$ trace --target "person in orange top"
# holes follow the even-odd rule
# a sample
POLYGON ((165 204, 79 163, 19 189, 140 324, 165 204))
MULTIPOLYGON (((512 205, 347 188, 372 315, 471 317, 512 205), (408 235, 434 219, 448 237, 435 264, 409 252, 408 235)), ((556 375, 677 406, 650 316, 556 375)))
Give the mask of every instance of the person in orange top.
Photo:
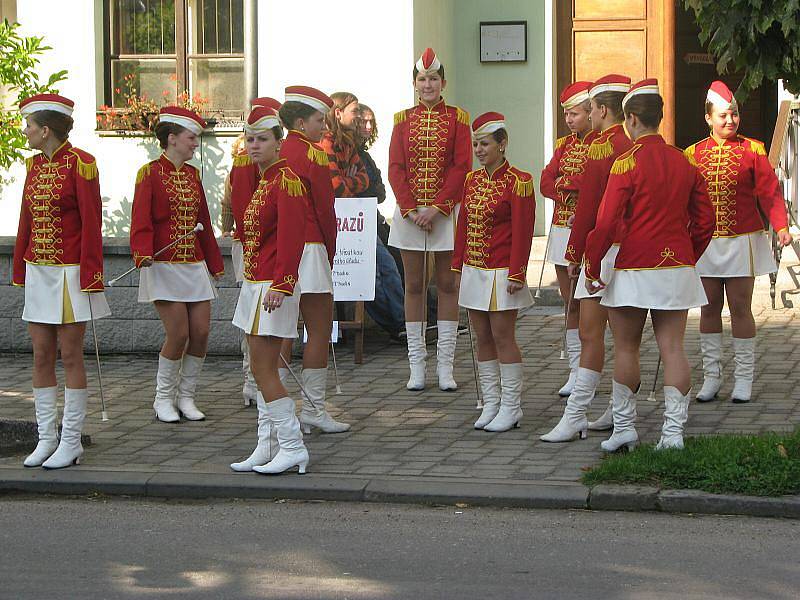
MULTIPOLYGON (((592 109, 589 117, 596 134, 587 151, 589 156, 582 175, 578 197, 578 202, 566 250, 565 257, 570 263, 568 271, 573 281, 577 278, 574 296, 580 301, 579 332, 581 343, 581 352, 574 386, 561 420, 553 430, 539 438, 544 442, 564 442, 574 440, 576 435, 585 436, 585 431, 568 424, 584 426, 584 420, 578 418, 593 399, 602 374, 605 356, 605 332, 608 311, 600 304, 599 297, 589 297, 584 288, 585 275, 580 272, 586 238, 594 226, 597 213, 612 165, 617 157, 629 149, 632 145, 623 128, 622 100, 630 87, 630 77, 611 73, 595 81, 589 91, 592 109)), ((612 428, 610 404, 598 421, 588 423, 588 429, 603 430, 612 428)), ((604 260, 604 274, 613 268, 616 246, 604 260)))
POLYGON ((687 419, 691 383, 690 370, 684 347, 684 336, 688 309, 704 305, 707 301, 695 265, 710 241, 714 226, 714 213, 702 176, 677 148, 667 145, 657 131, 663 116, 663 103, 656 79, 647 79, 633 86, 623 102, 626 127, 635 145, 614 162, 595 226, 587 241, 585 255, 586 290, 590 295, 606 287, 601 303, 609 308, 609 320, 614 337, 615 361, 612 389, 613 433, 600 447, 610 453, 625 445, 631 449, 639 440, 635 429, 636 407, 635 395, 640 386, 639 356, 642 332, 649 311, 664 368, 664 421, 657 449, 683 448, 683 430, 687 419), (621 223, 625 232, 616 257, 614 277, 607 284, 602 275, 602 260, 617 237, 621 223))
MULTIPOLYGON (((221 203, 222 237, 232 237, 231 248, 231 256, 236 282, 243 282, 243 251, 240 237, 243 226, 244 211, 258 185, 260 174, 258 167, 252 162, 244 146, 247 135, 243 133, 234 143, 232 148, 233 164, 226 180, 224 196, 221 203)), ((244 381, 242 392, 245 407, 256 403, 258 388, 250 367, 249 348, 245 337, 242 336, 241 345, 243 355, 242 366, 244 381)), ((262 107, 269 108, 277 112, 281 106, 278 101, 269 97, 262 97, 251 100, 251 108, 262 107)))
MULTIPOLYGON (((332 99, 317 89, 305 86, 290 86, 285 89, 285 100, 279 112, 280 119, 289 132, 281 146, 280 155, 301 180, 308 193, 308 203, 305 226, 305 245, 299 271, 300 308, 308 335, 303 354, 302 386, 305 392, 300 420, 307 434, 313 425, 325 433, 339 433, 349 430, 350 424, 336 421, 325 408, 328 357, 333 315, 333 290, 332 269, 336 248, 337 226, 328 155, 318 144, 325 130, 325 115, 333 106, 332 99)), ((282 352, 288 363, 291 356, 291 341, 286 341, 282 352)))
POLYGON ((706 121, 711 130, 711 135, 686 149, 686 156, 694 162, 708 183, 708 188, 715 210, 716 224, 712 241, 697 265, 709 302, 701 309, 700 343, 703 359, 704 383, 696 398, 700 402, 710 401, 716 398, 722 383, 722 324, 721 313, 726 295, 730 306, 734 356, 734 385, 731 398, 734 403, 744 403, 750 401, 754 374, 756 329, 751 307, 755 277, 777 271, 770 243, 759 208, 777 233, 778 242, 784 246, 793 241, 788 229, 788 218, 779 182, 769 162, 763 143, 738 134, 740 115, 735 97, 722 81, 711 83, 706 102, 706 121))
POLYGON ((433 50, 428 47, 416 63, 413 72, 413 81, 419 100, 417 106, 396 113, 389 151, 388 178, 397 201, 388 244, 400 249, 404 266, 406 327, 410 375, 406 388, 410 390, 424 390, 427 352, 425 342, 428 275, 426 266, 427 252, 434 252, 438 311, 437 371, 439 387, 443 391, 455 390, 457 385, 453 377, 453 362, 457 337, 458 315, 458 297, 454 274, 450 270, 454 240, 454 224, 466 174, 471 170, 470 125, 468 113, 457 107, 446 105, 441 94, 446 85, 444 68, 433 50))
POLYGON ((534 182, 532 175, 510 165, 505 157, 508 135, 504 115, 491 111, 478 117, 472 124, 474 153, 483 168, 468 173, 466 177, 458 222, 451 269, 460 273, 459 304, 467 309, 477 337, 478 376, 484 405, 482 413, 473 427, 499 433, 517 427, 522 415, 520 404, 523 381, 523 367, 521 353, 515 339, 515 328, 518 310, 530 306, 533 300, 526 282, 526 272, 532 242, 535 214, 534 182))
POLYGON ((154 406, 157 419, 164 422, 179 422, 181 413, 187 420, 201 420, 206 417, 195 405, 194 399, 197 382, 205 357, 210 326, 210 300, 217 297, 212 280, 222 276, 224 269, 221 253, 214 236, 199 170, 186 162, 194 156, 205 122, 195 112, 179 107, 163 107, 160 112, 155 134, 164 152, 159 158, 146 164, 138 171, 133 201, 130 234, 130 244, 135 264, 140 271, 138 302, 153 302, 165 329, 165 339, 160 352, 154 406), (155 253, 177 241, 170 249, 156 257, 155 253), (204 227, 200 232, 192 232, 198 223, 204 227))
POLYGON ((20 111, 26 122, 23 132, 31 149, 40 151, 26 161, 26 175, 13 260, 12 284, 24 287, 25 301, 22 318, 27 323, 34 353, 33 392, 39 438, 36 448, 23 462, 26 467, 62 468, 78 462, 83 452, 80 438, 87 407, 87 384, 83 356, 83 341, 87 321, 107 316, 110 312, 103 290, 102 206, 95 157, 69 144, 68 137, 73 125, 73 101, 57 94, 43 94, 27 98, 20 103, 20 111), (60 444, 57 432, 57 382, 55 366, 59 348, 65 372, 64 408, 60 444))
POLYGON ((356 131, 358 115, 358 99, 354 94, 347 92, 337 92, 331 95, 334 104, 325 117, 327 131, 324 132, 319 144, 327 153, 334 194, 336 198, 355 197, 369 187, 369 176, 359 155, 356 143, 356 131))
POLYGON ((569 379, 559 391, 559 395, 568 396, 572 392, 579 363, 581 346, 578 329, 579 302, 574 298, 573 287, 574 282, 570 280, 567 270, 568 262, 565 257, 571 222, 577 202, 579 185, 588 157, 588 148, 595 135, 590 119, 591 104, 588 92, 593 83, 585 81, 578 81, 566 87, 561 94, 560 102, 564 112, 565 122, 572 133, 557 140, 552 158, 541 174, 540 189, 542 195, 554 201, 553 218, 548 236, 544 259, 554 265, 560 292, 567 311, 566 321, 565 344, 570 367, 569 379))
POLYGON ((243 243, 244 279, 232 324, 242 329, 251 348, 251 367, 258 384, 257 400, 258 416, 258 443, 252 454, 243 461, 231 464, 233 471, 254 471, 266 474, 278 474, 298 465, 301 473, 305 472, 309 454, 303 443, 294 402, 288 395, 278 372, 282 340, 296 338, 299 309, 297 282, 300 262, 305 242, 305 230, 297 223, 304 223, 307 204, 307 190, 299 178, 278 155, 283 132, 276 110, 256 106, 250 113, 245 130, 247 152, 251 162, 258 169, 260 177, 258 186, 243 213, 240 234, 243 243))

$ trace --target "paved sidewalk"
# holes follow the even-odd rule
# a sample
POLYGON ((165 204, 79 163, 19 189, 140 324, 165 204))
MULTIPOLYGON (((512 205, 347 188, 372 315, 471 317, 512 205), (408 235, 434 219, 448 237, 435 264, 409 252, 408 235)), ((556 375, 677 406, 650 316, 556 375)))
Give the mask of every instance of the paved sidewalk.
MULTIPOLYGON (((326 477, 375 478, 420 478, 441 483, 485 482, 559 484, 576 485, 583 469, 601 460, 599 444, 608 434, 591 432, 588 440, 564 444, 544 444, 537 439, 558 421, 565 402, 556 393, 568 374, 567 362, 559 359, 563 319, 557 307, 534 308, 519 321, 519 340, 526 364, 522 428, 498 435, 472 429, 477 414, 468 337, 462 334, 458 344, 455 373, 459 391, 442 393, 435 385, 435 361, 429 361, 428 389, 418 393, 405 390, 407 371, 404 346, 389 344, 381 332, 368 336, 364 365, 354 366, 350 350, 339 347, 337 356, 343 394, 336 397, 332 368, 328 379, 332 415, 353 425, 351 431, 337 436, 313 433, 305 438, 311 457, 309 472, 326 477)), ((242 407, 240 360, 232 358, 209 357, 202 375, 198 403, 208 420, 171 425, 154 422, 151 408, 156 368, 156 356, 103 356, 103 375, 111 421, 102 424, 93 362, 87 357, 91 396, 86 428, 94 443, 86 451, 83 464, 69 471, 88 470, 139 472, 145 474, 230 474, 229 463, 247 456, 254 446, 256 409, 242 407)), ((755 309, 759 329, 757 375, 752 404, 735 406, 727 400, 732 386, 732 352, 729 334, 725 339, 725 380, 720 401, 690 407, 688 435, 790 429, 800 422, 800 356, 794 350, 800 343, 800 326, 794 310, 755 309)), ((34 413, 30 385, 30 355, 0 356, 0 418, 33 420, 34 413)), ((660 387, 658 404, 646 401, 652 383, 657 354, 649 325, 643 343, 643 374, 637 427, 644 442, 658 440, 663 402, 660 387)), ((696 388, 701 379, 696 310, 689 318, 687 342, 696 388)), ((610 375, 605 375, 590 415, 597 416, 608 402, 610 375)), ((0 467, 20 467, 21 457, 0 458, 0 467)), ((294 384, 289 386, 292 397, 300 399, 294 384)))

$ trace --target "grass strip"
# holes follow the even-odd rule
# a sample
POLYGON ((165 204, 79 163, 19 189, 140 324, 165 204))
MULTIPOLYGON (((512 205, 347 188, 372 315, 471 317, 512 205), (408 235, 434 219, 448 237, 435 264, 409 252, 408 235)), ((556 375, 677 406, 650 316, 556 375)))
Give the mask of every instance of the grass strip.
POLYGON ((714 493, 724 493, 760 496, 776 496, 800 493, 800 427, 789 433, 766 433, 754 435, 728 434, 687 438, 684 450, 670 450, 656 451, 653 445, 641 445, 630 453, 609 455, 597 466, 588 470, 582 477, 583 483, 589 486, 605 483, 651 485, 666 489, 694 489, 714 493))

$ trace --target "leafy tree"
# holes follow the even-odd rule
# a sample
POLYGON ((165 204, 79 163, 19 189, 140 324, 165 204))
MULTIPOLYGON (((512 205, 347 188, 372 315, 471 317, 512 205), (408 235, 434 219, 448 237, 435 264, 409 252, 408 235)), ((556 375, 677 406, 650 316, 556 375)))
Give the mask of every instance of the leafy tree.
POLYGON ((685 7, 694 11, 696 21, 700 28, 700 40, 715 57, 718 72, 722 74, 729 72, 742 72, 743 79, 736 93, 741 102, 764 81, 773 82, 783 78, 786 89, 795 94, 800 93, 800 2, 796 0, 684 0, 685 7))
MULTIPOLYGON (((43 38, 34 36, 26 37, 19 34, 19 23, 10 23, 6 19, 0 25, 0 87, 4 87, 13 94, 4 105, 0 105, 0 169, 7 170, 15 161, 24 159, 23 151, 27 146, 27 141, 22 132, 22 119, 17 108, 19 101, 32 95, 43 93, 58 93, 54 85, 66 78, 67 71, 63 70, 50 75, 46 82, 41 82, 35 69, 39 62, 39 55, 52 48, 43 44, 43 38), (15 92, 17 101, 12 101, 15 92)), ((0 176, 0 186, 8 181, 0 176)))

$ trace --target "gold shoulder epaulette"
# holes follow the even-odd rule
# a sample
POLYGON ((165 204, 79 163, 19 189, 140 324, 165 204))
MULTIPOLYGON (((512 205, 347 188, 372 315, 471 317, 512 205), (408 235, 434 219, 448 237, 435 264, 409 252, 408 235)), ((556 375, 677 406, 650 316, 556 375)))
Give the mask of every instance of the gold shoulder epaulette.
POLYGON ((456 106, 457 121, 468 126, 470 125, 470 116, 468 112, 463 110, 456 106))
POLYGON ((281 174, 280 187, 286 191, 288 195, 293 197, 302 196, 305 191, 303 184, 299 177, 286 167, 280 168, 281 174))
POLYGON ((323 150, 317 147, 311 143, 308 143, 308 147, 307 156, 309 160, 321 166, 328 166, 329 162, 327 153, 323 150))
POLYGON ((555 143, 555 149, 561 148, 561 147, 565 145, 569 137, 570 136, 564 136, 559 138, 558 138, 555 143))
POLYGON ((610 135, 602 136, 601 136, 592 141, 588 149, 588 155, 590 159, 597 160, 607 158, 613 155, 614 150, 610 135))
POLYGON ((252 162, 248 154, 245 153, 236 155, 233 159, 233 167, 241 167, 250 165, 252 162))
POLYGON ((750 150, 754 153, 758 155, 767 156, 764 143, 757 140, 745 137, 744 139, 749 143, 750 150))
POLYGON ((144 179, 144 178, 149 176, 151 168, 151 163, 147 163, 141 167, 137 173, 136 180, 137 185, 141 183, 144 179))
POLYGON ((691 165, 696 167, 697 163, 694 156, 695 146, 694 144, 684 149, 683 153, 686 158, 691 165))
POLYGON ((74 151, 73 148, 72 153, 76 158, 77 173, 83 178, 88 181, 92 180, 98 177, 98 171, 95 158, 89 155, 85 155, 87 159, 91 158, 91 162, 84 162, 84 161, 80 153, 74 151))
POLYGON ((634 169, 636 165, 635 158, 635 153, 641 146, 640 144, 636 144, 631 149, 619 156, 612 166, 611 170, 611 174, 620 175, 628 172, 634 169))
POLYGON ((37 155, 35 155, 25 159, 26 171, 30 171, 33 165, 34 160, 36 156, 37 155))
POLYGON ((514 191, 515 194, 520 197, 529 197, 534 195, 534 182, 532 174, 515 168, 512 172, 515 176, 514 191))
POLYGON ((394 125, 397 125, 403 122, 407 119, 407 110, 401 110, 403 111, 396 112, 394 115, 394 125))

